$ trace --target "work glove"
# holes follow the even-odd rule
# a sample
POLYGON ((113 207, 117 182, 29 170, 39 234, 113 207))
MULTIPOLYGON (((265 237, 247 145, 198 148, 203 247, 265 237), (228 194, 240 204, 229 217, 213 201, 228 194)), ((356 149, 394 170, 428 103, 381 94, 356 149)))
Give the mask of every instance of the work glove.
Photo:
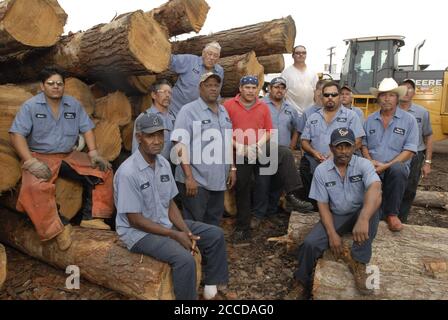
POLYGON ((105 159, 104 158, 100 156, 96 150, 93 150, 88 153, 88 154, 90 158, 92 168, 97 168, 102 171, 104 172, 112 168, 111 164, 105 159))
POLYGON ((47 164, 35 158, 28 159, 30 160, 25 161, 23 165, 22 164, 22 169, 27 170, 37 178, 40 179, 47 181, 52 177, 52 175, 51 171, 47 165, 47 164))

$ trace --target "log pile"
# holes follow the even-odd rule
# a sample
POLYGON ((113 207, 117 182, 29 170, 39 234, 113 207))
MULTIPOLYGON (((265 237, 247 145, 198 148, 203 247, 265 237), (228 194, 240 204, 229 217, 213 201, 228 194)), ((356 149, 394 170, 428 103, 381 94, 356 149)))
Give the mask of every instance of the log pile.
MULTIPOLYGON (((405 225, 403 231, 396 233, 389 231, 385 223, 381 221, 373 246, 373 254, 370 264, 372 270, 379 267, 379 287, 375 292, 374 296, 368 297, 360 295, 355 287, 353 277, 345 263, 341 261, 336 261, 331 253, 327 251, 317 264, 314 277, 313 294, 313 299, 430 299, 448 299, 448 230, 444 228, 438 228, 422 226, 405 225)), ((302 214, 295 212, 291 214, 288 236, 290 242, 289 250, 296 248, 319 220, 318 214, 302 214)), ((345 245, 351 248, 352 238, 349 234, 343 238, 345 245)), ((375 285, 374 279, 372 274, 372 284, 375 285)))
POLYGON ((2 287, 4 282, 5 282, 7 274, 7 261, 6 252, 4 246, 0 244, 0 291, 2 287))

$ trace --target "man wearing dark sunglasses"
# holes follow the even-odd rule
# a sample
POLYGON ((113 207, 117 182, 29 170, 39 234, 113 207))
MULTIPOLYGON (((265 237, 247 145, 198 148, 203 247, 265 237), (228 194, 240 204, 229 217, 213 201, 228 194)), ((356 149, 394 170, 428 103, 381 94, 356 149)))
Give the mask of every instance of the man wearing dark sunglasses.
MULTIPOLYGON (((315 168, 321 163, 332 156, 329 146, 330 134, 336 129, 346 127, 354 131, 356 140, 355 149, 361 148, 361 139, 365 134, 360 120, 356 113, 346 108, 341 107, 339 94, 340 94, 339 86, 333 82, 328 82, 322 88, 322 98, 323 108, 312 114, 307 120, 301 137, 304 154, 301 160, 300 167, 300 171, 305 193, 308 197, 315 168)), ((311 201, 315 206, 316 203, 311 201)))

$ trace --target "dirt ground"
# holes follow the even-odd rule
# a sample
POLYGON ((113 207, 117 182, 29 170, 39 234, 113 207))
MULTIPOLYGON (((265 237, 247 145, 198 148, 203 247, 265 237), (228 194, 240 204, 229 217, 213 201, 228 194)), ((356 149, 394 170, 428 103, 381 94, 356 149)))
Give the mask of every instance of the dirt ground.
MULTIPOLYGON (((231 245, 230 238, 233 222, 232 218, 225 218, 223 226, 228 242, 228 249, 230 276, 230 282, 228 288, 233 297, 240 299, 283 299, 289 290, 292 283, 292 275, 296 265, 295 257, 286 253, 285 245, 266 242, 268 238, 286 234, 289 215, 281 212, 263 223, 258 230, 253 230, 253 239, 249 244, 231 245)), ((82 280, 79 290, 69 290, 65 288, 66 274, 62 271, 24 255, 13 249, 7 247, 8 263, 8 276, 4 286, 0 293, 0 300, 18 300, 41 299, 70 300, 108 300, 127 299, 121 295, 109 290, 82 280)), ((448 153, 436 153, 433 158, 433 171, 429 178, 421 181, 419 188, 425 190, 448 191, 448 153)), ((409 219, 410 224, 448 228, 448 211, 413 207, 409 219)))

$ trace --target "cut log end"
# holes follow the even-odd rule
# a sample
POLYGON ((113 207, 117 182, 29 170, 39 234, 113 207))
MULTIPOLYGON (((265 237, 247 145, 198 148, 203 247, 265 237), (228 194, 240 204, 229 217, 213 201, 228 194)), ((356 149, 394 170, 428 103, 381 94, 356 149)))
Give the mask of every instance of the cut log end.
POLYGON ((202 28, 206 19, 208 12, 210 8, 208 4, 203 0, 185 0, 185 9, 188 19, 192 28, 194 32, 198 33, 202 28))
POLYGON ((31 1, 23 0, 15 0, 12 4, 2 22, 4 28, 9 34, 13 38, 24 45, 35 47, 48 47, 54 45, 58 40, 63 31, 64 26, 66 22, 67 16, 56 0, 35 0, 31 1), (32 27, 33 32, 30 32, 30 23, 32 27))
POLYGON ((96 142, 98 151, 103 157, 109 161, 115 160, 119 155, 121 151, 122 140, 120 130, 118 125, 114 123, 108 121, 102 120, 97 123, 94 132, 96 142))
POLYGON ((58 178, 55 183, 56 187, 56 202, 59 206, 59 211, 63 216, 69 220, 75 217, 78 212, 81 208, 82 204, 82 198, 83 188, 81 183, 79 182, 61 178, 58 178))
POLYGON ((133 14, 130 27, 129 40, 129 49, 133 56, 144 65, 146 69, 156 73, 159 73, 169 68, 170 54, 166 54, 171 52, 171 45, 167 38, 166 32, 161 27, 158 22, 151 17, 140 12, 137 12, 133 14))
POLYGON ((88 85, 76 78, 67 78, 65 81, 65 94, 72 96, 78 100, 84 108, 88 115, 92 115, 94 111, 95 105, 95 100, 93 95, 88 85))
POLYGON ((7 267, 7 261, 6 252, 4 246, 0 244, 0 289, 1 289, 6 279, 7 274, 7 270, 6 265, 7 267))
POLYGON ((20 162, 13 149, 6 140, 0 139, 0 162, 2 165, 2 176, 0 180, 0 194, 3 192, 8 191, 14 188, 21 177, 21 167, 20 162))

